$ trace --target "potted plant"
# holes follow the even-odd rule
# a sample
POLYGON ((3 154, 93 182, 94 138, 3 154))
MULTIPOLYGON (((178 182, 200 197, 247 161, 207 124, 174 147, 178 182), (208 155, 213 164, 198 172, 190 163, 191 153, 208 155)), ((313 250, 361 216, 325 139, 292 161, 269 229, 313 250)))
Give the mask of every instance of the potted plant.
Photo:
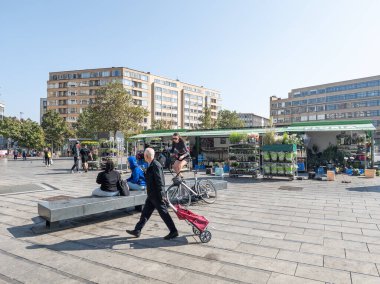
POLYGON ((229 137, 229 140, 231 144, 243 143, 246 142, 248 137, 247 134, 234 132, 235 133, 231 133, 229 137))

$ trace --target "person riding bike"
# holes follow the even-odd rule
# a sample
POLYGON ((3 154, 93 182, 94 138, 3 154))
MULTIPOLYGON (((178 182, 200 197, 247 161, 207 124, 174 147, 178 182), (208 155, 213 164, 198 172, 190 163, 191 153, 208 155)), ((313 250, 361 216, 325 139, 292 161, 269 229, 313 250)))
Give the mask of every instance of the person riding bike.
POLYGON ((180 136, 178 133, 174 133, 172 137, 172 147, 170 152, 176 155, 176 160, 173 165, 173 169, 177 175, 181 173, 182 168, 188 163, 190 158, 190 154, 186 146, 185 142, 180 136))

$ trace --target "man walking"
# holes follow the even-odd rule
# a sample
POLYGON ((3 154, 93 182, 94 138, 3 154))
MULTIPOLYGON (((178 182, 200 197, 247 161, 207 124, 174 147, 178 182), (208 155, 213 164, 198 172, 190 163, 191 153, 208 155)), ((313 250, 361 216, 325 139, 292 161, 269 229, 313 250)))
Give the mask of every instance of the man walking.
POLYGON ((80 150, 80 153, 82 165, 83 170, 86 172, 88 171, 88 162, 90 154, 90 152, 88 148, 87 149, 87 145, 83 145, 85 146, 80 150))
POLYGON ((167 207, 163 199, 162 194, 164 190, 165 186, 165 180, 162 167, 158 161, 154 159, 155 151, 151 148, 146 148, 144 154, 144 158, 149 164, 146 174, 147 198, 139 221, 136 225, 134 230, 126 230, 127 233, 132 235, 138 238, 139 237, 144 226, 151 216, 156 208, 160 216, 170 231, 168 235, 163 238, 167 240, 172 239, 178 237, 178 232, 172 219, 168 212, 167 207))
POLYGON ((79 154, 80 156, 79 148, 80 144, 79 146, 79 141, 76 141, 75 145, 72 148, 72 152, 74 159, 74 164, 71 169, 71 173, 74 173, 74 169, 76 168, 78 174, 79 170, 79 154))

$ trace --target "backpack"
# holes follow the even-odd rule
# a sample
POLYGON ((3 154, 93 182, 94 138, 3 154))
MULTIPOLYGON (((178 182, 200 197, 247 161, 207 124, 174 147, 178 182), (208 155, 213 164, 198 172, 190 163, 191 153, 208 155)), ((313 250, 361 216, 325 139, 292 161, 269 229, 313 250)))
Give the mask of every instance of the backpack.
POLYGON ((77 155, 78 154, 76 145, 75 144, 72 148, 72 155, 77 155))

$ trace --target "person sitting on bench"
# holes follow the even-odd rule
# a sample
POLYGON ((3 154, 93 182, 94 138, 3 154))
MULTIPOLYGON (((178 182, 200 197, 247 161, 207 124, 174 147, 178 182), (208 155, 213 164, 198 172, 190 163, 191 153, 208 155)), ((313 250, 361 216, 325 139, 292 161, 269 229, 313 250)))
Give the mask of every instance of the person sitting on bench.
POLYGON ((99 173, 97 177, 96 182, 101 185, 100 188, 96 188, 92 193, 92 195, 97 196, 107 197, 111 196, 115 196, 119 195, 117 184, 121 178, 121 177, 120 173, 114 170, 115 168, 114 163, 112 160, 108 160, 105 166, 105 170, 99 173))
POLYGON ((130 190, 134 190, 143 191, 146 189, 146 182, 144 173, 140 167, 138 166, 136 158, 133 156, 129 156, 128 160, 132 174, 131 173, 131 177, 126 180, 130 190))

